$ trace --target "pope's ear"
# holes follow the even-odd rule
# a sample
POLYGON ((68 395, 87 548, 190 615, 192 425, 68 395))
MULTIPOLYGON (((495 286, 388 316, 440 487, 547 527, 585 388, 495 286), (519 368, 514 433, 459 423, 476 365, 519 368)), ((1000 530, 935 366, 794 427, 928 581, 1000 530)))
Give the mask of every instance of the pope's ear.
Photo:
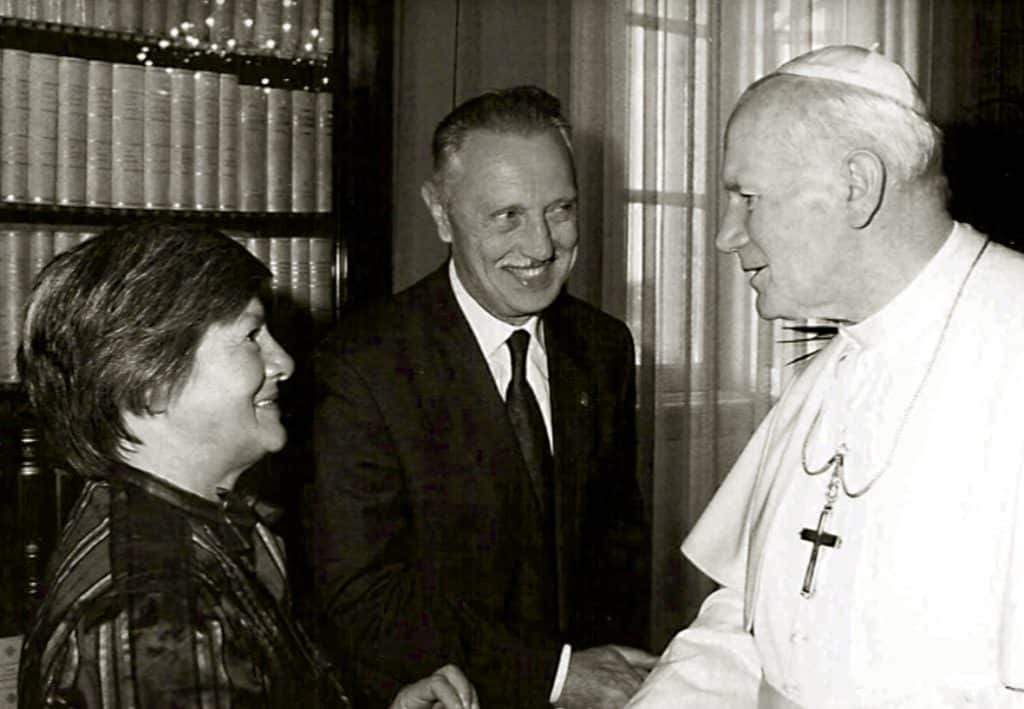
POLYGON ((441 193, 440 189, 433 179, 429 179, 421 186, 421 196, 435 223, 438 235, 442 242, 451 243, 452 239, 452 231, 451 226, 441 193))
POLYGON ((869 225, 880 208, 884 197, 887 177, 885 164, 875 152, 865 149, 859 149, 851 152, 844 158, 842 171, 847 190, 846 209, 846 221, 848 226, 854 229, 863 229, 869 225))

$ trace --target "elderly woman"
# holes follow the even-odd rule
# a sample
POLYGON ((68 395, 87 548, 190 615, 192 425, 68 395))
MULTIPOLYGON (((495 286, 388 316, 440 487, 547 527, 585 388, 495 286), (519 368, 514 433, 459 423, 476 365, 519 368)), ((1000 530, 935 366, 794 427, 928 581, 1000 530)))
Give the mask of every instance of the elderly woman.
MULTIPOLYGON (((39 276, 27 312, 18 364, 46 442, 86 482, 50 564, 46 595, 23 652, 18 688, 21 707, 271 707, 348 706, 344 690, 289 614, 283 548, 258 516, 259 507, 231 491, 242 472, 287 441, 277 403, 279 388, 293 372, 293 360, 268 331, 264 306, 270 272, 230 238, 205 228, 150 224, 114 228, 54 259, 39 276)), ((469 709, 478 705, 473 688, 456 668, 449 666, 400 692, 392 709, 430 708, 469 709)))

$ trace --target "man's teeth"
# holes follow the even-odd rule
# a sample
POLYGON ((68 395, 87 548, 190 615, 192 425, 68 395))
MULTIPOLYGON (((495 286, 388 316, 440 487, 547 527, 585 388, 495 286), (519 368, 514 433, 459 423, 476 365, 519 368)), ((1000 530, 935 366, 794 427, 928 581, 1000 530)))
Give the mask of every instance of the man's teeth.
POLYGON ((510 271, 518 278, 525 280, 535 278, 542 274, 546 266, 544 265, 533 267, 510 267, 510 271))

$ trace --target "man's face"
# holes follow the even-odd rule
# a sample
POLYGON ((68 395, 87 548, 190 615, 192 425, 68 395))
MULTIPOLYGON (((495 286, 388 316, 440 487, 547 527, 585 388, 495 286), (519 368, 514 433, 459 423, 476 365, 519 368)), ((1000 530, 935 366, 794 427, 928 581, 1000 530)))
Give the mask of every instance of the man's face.
POLYGON ((497 318, 518 325, 551 304, 567 280, 577 256, 576 189, 571 157, 560 135, 554 130, 525 135, 478 130, 470 132, 449 166, 445 200, 428 182, 423 196, 436 222, 440 239, 451 244, 455 267, 462 283, 477 302, 497 318))
POLYGON ((846 306, 843 296, 850 263, 843 265, 849 254, 845 253, 839 161, 831 171, 827 158, 809 145, 804 153, 794 154, 789 141, 779 140, 777 128, 780 120, 779 112, 767 110, 755 100, 741 107, 727 129, 722 176, 729 200, 715 245, 724 253, 737 253, 742 270, 751 273, 750 283, 757 293, 757 310, 764 319, 843 318, 846 306))

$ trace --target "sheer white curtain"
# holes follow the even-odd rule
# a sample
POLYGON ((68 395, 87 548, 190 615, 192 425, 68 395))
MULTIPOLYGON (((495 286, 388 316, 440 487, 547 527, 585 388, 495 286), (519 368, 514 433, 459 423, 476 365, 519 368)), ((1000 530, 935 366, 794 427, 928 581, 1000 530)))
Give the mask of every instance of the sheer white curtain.
POLYGON ((603 306, 628 322, 638 343, 641 440, 640 461, 646 480, 653 521, 652 641, 657 647, 691 618, 712 585, 684 562, 677 548, 791 373, 785 363, 812 347, 805 343, 791 344, 784 323, 767 323, 757 318, 751 289, 733 258, 718 255, 713 246, 721 207, 719 180, 723 129, 730 110, 744 87, 788 58, 825 44, 852 43, 874 48, 904 64, 926 89, 930 78, 922 73, 932 0, 611 0, 605 3, 578 0, 573 7, 573 75, 570 107, 578 132, 581 126, 591 146, 595 134, 602 135, 598 161, 592 153, 580 164, 584 227, 601 224, 600 297, 603 306))

